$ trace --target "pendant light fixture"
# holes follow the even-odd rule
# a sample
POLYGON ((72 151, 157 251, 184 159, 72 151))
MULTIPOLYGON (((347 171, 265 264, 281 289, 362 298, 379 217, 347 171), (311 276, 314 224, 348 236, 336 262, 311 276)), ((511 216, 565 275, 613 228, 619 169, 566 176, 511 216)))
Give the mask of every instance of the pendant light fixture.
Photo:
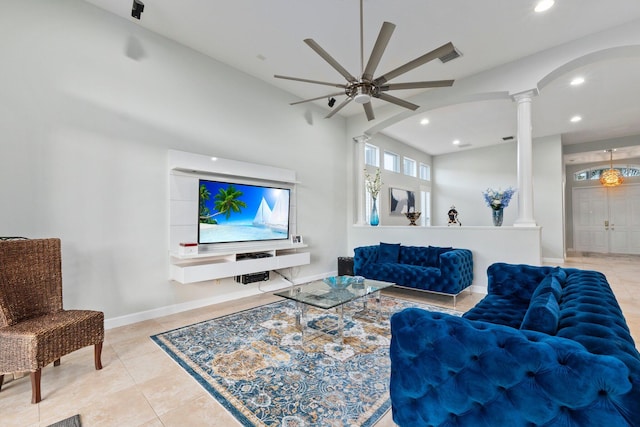
POLYGON ((610 169, 602 173, 600 180, 601 184, 606 187, 614 187, 620 185, 624 180, 622 175, 619 170, 613 169, 612 162, 613 149, 605 150, 605 152, 610 152, 610 169))

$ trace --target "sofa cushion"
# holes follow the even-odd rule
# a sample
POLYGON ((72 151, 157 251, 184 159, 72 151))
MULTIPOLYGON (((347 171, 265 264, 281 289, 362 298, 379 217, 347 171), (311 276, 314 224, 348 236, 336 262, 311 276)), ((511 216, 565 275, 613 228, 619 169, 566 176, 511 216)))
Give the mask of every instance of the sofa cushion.
POLYGON ((476 321, 480 321, 512 327, 518 329, 522 323, 525 314, 529 305, 529 301, 509 296, 505 296, 493 294, 485 297, 477 304, 462 316, 468 319, 476 321))
POLYGON ((551 293, 555 298, 558 303, 561 301, 562 293, 562 286, 561 286, 557 276, 553 273, 546 275, 534 291, 531 298, 532 300, 536 298, 540 295, 551 293))
POLYGON ((532 299, 522 322, 520 329, 530 330, 545 333, 551 335, 555 335, 558 327, 559 317, 559 306, 557 301, 552 292, 547 292, 539 295, 532 299))
POLYGON ((400 249, 400 244, 393 244, 385 243, 381 242, 379 247, 378 258, 378 263, 397 263, 399 259, 400 249))
POLYGON ((401 246, 400 250, 400 254, 398 262, 402 264, 413 265, 415 266, 426 267, 428 266, 428 248, 421 246, 401 246))

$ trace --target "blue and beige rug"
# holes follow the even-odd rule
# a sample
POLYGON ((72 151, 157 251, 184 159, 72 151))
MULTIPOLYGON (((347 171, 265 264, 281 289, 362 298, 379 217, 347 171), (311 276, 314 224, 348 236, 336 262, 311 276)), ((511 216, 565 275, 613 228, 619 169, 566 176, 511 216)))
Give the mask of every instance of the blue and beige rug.
POLYGON ((421 307, 429 310, 460 314, 451 310, 384 296, 381 301, 382 315, 378 318, 369 312, 364 316, 348 316, 362 308, 362 304, 353 303, 345 308, 344 343, 333 334, 313 333, 313 330, 331 329, 337 320, 335 311, 309 309, 305 318, 307 322, 304 339, 295 323, 296 306, 294 302, 285 300, 155 335, 150 337, 191 375, 244 426, 267 426, 290 427, 315 426, 373 426, 390 407, 388 384, 390 374, 389 349, 390 336, 389 315, 408 307, 421 307))

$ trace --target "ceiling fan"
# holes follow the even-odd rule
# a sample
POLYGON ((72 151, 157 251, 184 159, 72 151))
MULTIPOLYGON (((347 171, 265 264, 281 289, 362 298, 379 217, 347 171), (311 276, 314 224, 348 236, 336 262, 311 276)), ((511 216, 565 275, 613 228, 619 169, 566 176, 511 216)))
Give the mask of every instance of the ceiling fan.
POLYGON ((293 105, 346 94, 347 98, 329 113, 325 118, 330 118, 352 101, 363 105, 366 116, 369 122, 375 118, 370 98, 377 98, 411 110, 416 110, 420 106, 388 94, 387 91, 406 89, 431 88, 452 86, 455 80, 448 80, 413 82, 389 84, 389 81, 434 59, 455 53, 455 46, 450 42, 374 79, 374 74, 395 28, 395 24, 384 21, 366 66, 364 65, 363 28, 363 0, 360 0, 360 55, 362 72, 359 78, 352 75, 319 45, 312 39, 308 38, 303 41, 327 62, 347 80, 346 84, 335 83, 278 75, 274 75, 275 78, 291 80, 336 87, 343 89, 343 91, 301 101, 290 103, 293 105))

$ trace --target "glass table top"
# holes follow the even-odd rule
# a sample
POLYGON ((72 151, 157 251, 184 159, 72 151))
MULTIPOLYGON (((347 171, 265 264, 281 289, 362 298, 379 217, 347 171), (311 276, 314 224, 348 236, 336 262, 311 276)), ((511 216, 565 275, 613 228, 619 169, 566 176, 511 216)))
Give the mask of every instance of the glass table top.
POLYGON ((351 283, 347 286, 343 288, 338 288, 334 287, 322 280, 299 285, 295 285, 285 290, 274 293, 275 295, 323 309, 331 309, 365 296, 372 294, 394 285, 394 283, 365 279, 360 283, 351 283))

